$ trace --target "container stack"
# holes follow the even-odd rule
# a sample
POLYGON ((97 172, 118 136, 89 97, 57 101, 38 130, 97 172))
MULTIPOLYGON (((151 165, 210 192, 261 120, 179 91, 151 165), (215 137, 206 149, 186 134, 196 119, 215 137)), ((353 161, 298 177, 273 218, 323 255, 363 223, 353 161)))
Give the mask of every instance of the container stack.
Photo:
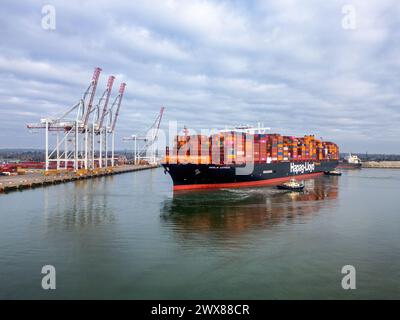
POLYGON ((293 137, 292 136, 292 141, 290 146, 289 149, 290 154, 289 156, 292 160, 296 161, 298 158, 298 144, 299 142, 297 138, 293 137))
POLYGON ((230 132, 226 132, 222 133, 223 140, 224 144, 223 143, 224 149, 224 156, 225 154, 224 160, 224 164, 234 164, 236 161, 235 147, 236 141, 236 137, 235 132, 231 131, 230 132))
POLYGON ((189 153, 188 142, 190 138, 187 136, 179 136, 179 135, 175 137, 175 143, 173 147, 172 154, 170 154, 169 159, 170 161, 178 163, 184 163, 188 162, 189 153))
POLYGON ((259 139, 259 143, 260 149, 259 154, 260 152, 260 162, 265 163, 267 160, 267 137, 264 135, 262 135, 259 139))
POLYGON ((324 159, 323 154, 323 145, 322 141, 318 140, 317 139, 316 145, 317 151, 316 149, 317 154, 317 158, 318 160, 322 160, 324 159))
POLYGON ((200 142, 200 148, 201 158, 200 163, 203 164, 208 164, 210 163, 211 151, 211 146, 210 144, 211 138, 207 136, 203 135, 201 135, 200 142))
POLYGON ((201 153, 200 136, 196 135, 190 135, 188 141, 188 151, 187 149, 188 157, 187 162, 199 164, 201 160, 201 153))
POLYGON ((237 139, 235 148, 236 150, 236 163, 239 164, 245 164, 246 162, 246 156, 245 158, 246 152, 245 153, 246 143, 246 136, 244 133, 241 133, 237 134, 237 139))
POLYGON ((258 142, 254 142, 253 147, 253 155, 254 153, 253 160, 254 158, 254 163, 260 163, 260 143, 258 142))
POLYGON ((278 161, 283 161, 283 137, 279 135, 278 138, 278 161))
POLYGON ((339 151, 338 146, 334 143, 315 139, 315 135, 305 135, 304 137, 284 136, 277 134, 256 134, 252 135, 233 131, 227 131, 209 136, 200 135, 182 136, 177 136, 172 151, 168 150, 168 161, 176 161, 176 163, 215 164, 223 164, 227 165, 238 164, 245 164, 246 162, 265 163, 287 161, 318 161, 339 160, 339 151))
POLYGON ((283 136, 283 146, 284 144, 283 151, 283 161, 287 161, 290 159, 291 161, 291 153, 292 155, 291 149, 293 142, 293 137, 289 136, 283 136))
POLYGON ((245 162, 253 162, 254 160, 254 134, 253 136, 249 137, 251 136, 246 137, 245 142, 245 146, 244 150, 245 156, 245 162))
POLYGON ((324 145, 326 150, 326 155, 327 159, 332 160, 338 160, 339 158, 339 151, 338 147, 335 143, 331 142, 323 142, 324 145))
POLYGON ((278 142, 277 135, 271 135, 272 150, 271 153, 272 157, 272 161, 277 161, 278 159, 278 142))
POLYGON ((219 134, 215 134, 210 137, 211 155, 211 163, 216 164, 223 164, 224 156, 223 140, 222 138, 219 134))

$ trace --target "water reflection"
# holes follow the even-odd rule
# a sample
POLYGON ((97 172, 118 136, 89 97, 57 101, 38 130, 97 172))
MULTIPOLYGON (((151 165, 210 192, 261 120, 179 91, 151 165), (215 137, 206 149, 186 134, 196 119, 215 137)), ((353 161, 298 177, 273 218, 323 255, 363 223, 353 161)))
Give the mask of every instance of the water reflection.
POLYGON ((301 193, 295 192, 280 191, 273 187, 242 189, 228 189, 215 191, 178 193, 171 199, 164 201, 161 211, 161 218, 164 224, 186 238, 208 233, 218 234, 219 237, 231 237, 250 230, 270 228, 275 225, 287 223, 304 223, 324 207, 335 206, 338 198, 338 177, 321 177, 315 179, 304 181, 306 186, 305 191, 301 193))
POLYGON ((89 225, 97 225, 106 222, 112 222, 115 218, 113 209, 108 203, 109 197, 108 190, 113 188, 113 177, 103 177, 103 178, 88 180, 82 180, 49 188, 44 188, 44 217, 48 227, 62 226, 66 229, 82 228, 89 225))

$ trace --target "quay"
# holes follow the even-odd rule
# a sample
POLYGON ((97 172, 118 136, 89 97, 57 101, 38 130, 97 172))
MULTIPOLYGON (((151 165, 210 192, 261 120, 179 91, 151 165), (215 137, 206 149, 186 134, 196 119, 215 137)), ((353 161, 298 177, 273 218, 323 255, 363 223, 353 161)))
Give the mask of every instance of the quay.
POLYGON ((362 163, 362 168, 379 168, 396 169, 400 169, 400 161, 366 161, 362 163))
POLYGON ((93 178, 119 174, 136 171, 157 168, 159 165, 123 165, 121 166, 117 166, 105 168, 99 168, 91 170, 85 170, 81 169, 76 171, 50 170, 47 172, 42 171, 34 173, 27 173, 23 175, 9 176, 0 176, 0 193, 6 193, 11 191, 15 191, 64 183, 73 181, 93 178))

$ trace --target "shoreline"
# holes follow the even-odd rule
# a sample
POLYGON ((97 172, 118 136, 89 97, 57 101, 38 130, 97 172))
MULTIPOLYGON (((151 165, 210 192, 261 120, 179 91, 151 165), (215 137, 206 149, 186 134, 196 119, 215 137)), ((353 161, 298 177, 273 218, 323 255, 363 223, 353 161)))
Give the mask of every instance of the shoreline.
POLYGON ((124 165, 105 168, 98 168, 94 170, 79 170, 77 172, 73 171, 61 171, 56 174, 46 175, 42 173, 36 173, 24 175, 10 176, 0 176, 0 194, 6 194, 12 191, 21 191, 25 189, 30 189, 38 187, 44 187, 49 185, 53 185, 86 179, 91 179, 99 177, 114 175, 131 172, 157 168, 159 165, 124 165))
POLYGON ((366 161, 362 163, 362 168, 377 168, 396 169, 400 169, 400 161, 366 161))

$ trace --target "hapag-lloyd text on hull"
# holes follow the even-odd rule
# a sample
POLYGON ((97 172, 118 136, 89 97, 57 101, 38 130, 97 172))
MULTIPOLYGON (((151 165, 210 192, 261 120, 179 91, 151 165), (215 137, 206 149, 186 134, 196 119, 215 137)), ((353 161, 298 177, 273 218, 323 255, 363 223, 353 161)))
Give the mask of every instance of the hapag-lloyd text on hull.
POLYGON ((303 174, 308 172, 309 173, 314 172, 315 170, 315 165, 314 163, 304 162, 306 163, 298 164, 294 163, 290 163, 290 173, 299 174, 299 173, 303 174))

